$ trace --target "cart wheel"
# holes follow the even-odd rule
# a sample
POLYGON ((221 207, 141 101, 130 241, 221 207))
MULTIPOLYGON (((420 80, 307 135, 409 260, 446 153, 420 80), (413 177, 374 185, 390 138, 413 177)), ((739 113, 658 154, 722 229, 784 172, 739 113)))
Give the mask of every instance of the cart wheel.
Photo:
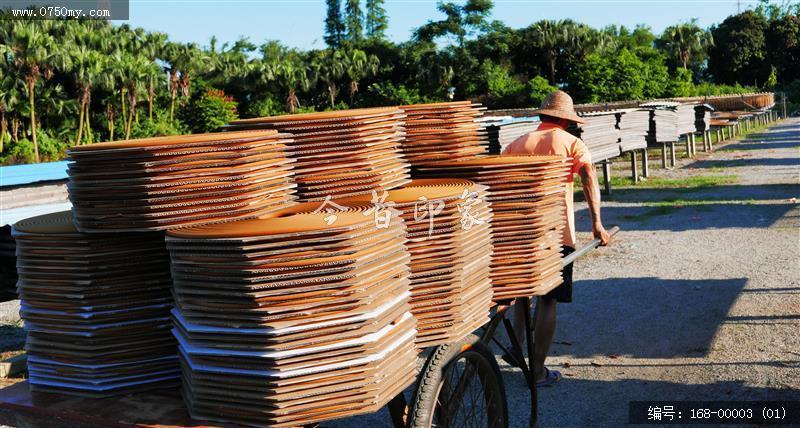
POLYGON ((471 335, 458 342, 442 345, 436 348, 426 362, 416 392, 410 415, 409 428, 447 427, 452 428, 468 427, 508 428, 508 421, 505 391, 500 371, 494 356, 486 345, 481 342, 477 336, 471 335))

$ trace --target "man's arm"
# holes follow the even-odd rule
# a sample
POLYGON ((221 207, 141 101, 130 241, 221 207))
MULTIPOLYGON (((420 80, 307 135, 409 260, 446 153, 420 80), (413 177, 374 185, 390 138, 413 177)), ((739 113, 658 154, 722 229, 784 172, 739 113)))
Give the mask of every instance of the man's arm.
POLYGON ((600 189, 594 166, 593 164, 589 163, 583 166, 579 171, 584 195, 588 205, 592 223, 592 229, 594 237, 601 240, 601 245, 606 245, 610 243, 611 237, 605 229, 601 221, 600 206, 600 189))

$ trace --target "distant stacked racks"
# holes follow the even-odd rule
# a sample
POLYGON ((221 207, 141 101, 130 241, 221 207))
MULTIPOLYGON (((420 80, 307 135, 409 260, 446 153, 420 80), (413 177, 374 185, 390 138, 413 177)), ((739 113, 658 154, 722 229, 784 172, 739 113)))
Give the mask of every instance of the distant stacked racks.
POLYGON ((533 119, 511 122, 507 123, 491 124, 486 125, 487 136, 489 141, 488 150, 490 154, 501 154, 506 148, 506 147, 522 136, 537 130, 541 122, 533 119))
POLYGON ((734 95, 714 96, 702 98, 702 102, 709 104, 716 110, 726 110, 726 111, 755 109, 764 110, 772 108, 775 104, 775 98, 774 93, 761 93, 734 95))
POLYGON ((621 111, 619 115, 620 151, 625 152, 647 148, 647 137, 650 127, 650 110, 644 109, 629 109, 621 111))
POLYGON ((707 104, 699 104, 695 106, 695 128, 696 132, 702 133, 710 130, 711 122, 711 113, 714 109, 713 107, 707 104))
POLYGON ((69 195, 76 224, 80 231, 138 231, 159 230, 259 216, 282 208, 294 200, 294 184, 291 179, 292 162, 285 153, 286 144, 292 142, 288 136, 275 130, 162 137, 78 146, 69 150, 69 195))
POLYGON ((378 410, 413 381, 415 374, 415 321, 410 312, 409 272, 404 225, 398 214, 383 228, 376 228, 373 216, 365 215, 366 205, 344 211, 312 213, 319 204, 302 204, 264 218, 169 231, 166 242, 172 258, 176 309, 173 313, 183 370, 184 398, 193 417, 217 421, 283 427, 304 425, 378 410))
POLYGON ((419 169, 422 175, 430 177, 454 177, 467 179, 488 186, 488 198, 492 211, 491 228, 494 248, 491 267, 491 277, 494 300, 501 301, 519 297, 527 297, 545 294, 561 283, 561 254, 565 212, 564 195, 567 189, 566 179, 571 167, 569 159, 558 156, 489 156, 468 160, 433 163, 419 169))
POLYGON ((648 140, 649 143, 666 143, 678 141, 678 118, 677 107, 680 103, 670 102, 654 102, 642 104, 640 107, 647 108, 652 110, 648 140))
POLYGON ((229 130, 267 128, 291 133, 294 139, 289 143, 294 164, 294 176, 300 201, 321 201, 329 197, 333 199, 369 193, 373 190, 390 190, 406 184, 410 179, 410 167, 400 152, 400 145, 405 135, 403 124, 405 113, 398 108, 390 107, 288 115, 238 120, 225 127, 229 130))
POLYGON ((577 125, 577 133, 590 151, 593 163, 612 158, 620 155, 620 147, 619 142, 620 134, 617 124, 617 110, 610 111, 602 111, 587 113, 580 113, 581 118, 586 122, 577 125))
MULTIPOLYGON (((458 341, 488 321, 493 298, 489 272, 492 245, 490 228, 491 212, 486 196, 486 187, 466 180, 440 179, 417 179, 404 188, 387 192, 385 203, 400 211, 407 227, 409 240, 407 245, 411 256, 411 301, 412 313, 417 320, 417 344, 420 348, 458 341)), ((345 206, 368 202, 369 198, 356 198, 340 201, 345 206)))
POLYGON ((676 107, 677 119, 677 131, 678 135, 694 134, 696 131, 696 112, 697 104, 691 103, 683 103, 685 104, 680 104, 676 107))
POLYGON ((19 279, 18 288, 21 300, 20 314, 28 334, 26 345, 30 386, 35 390, 94 396, 104 396, 169 385, 177 382, 179 371, 169 313, 171 306, 169 260, 162 235, 155 233, 125 234, 81 233, 76 230, 69 211, 25 219, 17 223, 13 231, 17 244, 19 279))

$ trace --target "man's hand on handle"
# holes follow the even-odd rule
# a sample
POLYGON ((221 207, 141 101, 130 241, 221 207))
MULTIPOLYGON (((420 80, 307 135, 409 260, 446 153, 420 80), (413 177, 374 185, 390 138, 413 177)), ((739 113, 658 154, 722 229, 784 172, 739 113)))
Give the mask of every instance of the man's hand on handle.
POLYGON ((600 239, 600 245, 605 246, 609 244, 612 239, 610 234, 606 230, 602 224, 598 222, 599 223, 594 223, 592 227, 593 231, 593 235, 595 239, 600 239))

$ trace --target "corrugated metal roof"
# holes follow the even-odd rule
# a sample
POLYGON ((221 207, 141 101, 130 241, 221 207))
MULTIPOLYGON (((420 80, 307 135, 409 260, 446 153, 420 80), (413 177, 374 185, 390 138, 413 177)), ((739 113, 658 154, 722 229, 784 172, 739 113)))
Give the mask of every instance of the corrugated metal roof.
POLYGON ((21 165, 0 167, 0 188, 5 187, 15 186, 47 181, 67 180, 67 161, 21 165))

